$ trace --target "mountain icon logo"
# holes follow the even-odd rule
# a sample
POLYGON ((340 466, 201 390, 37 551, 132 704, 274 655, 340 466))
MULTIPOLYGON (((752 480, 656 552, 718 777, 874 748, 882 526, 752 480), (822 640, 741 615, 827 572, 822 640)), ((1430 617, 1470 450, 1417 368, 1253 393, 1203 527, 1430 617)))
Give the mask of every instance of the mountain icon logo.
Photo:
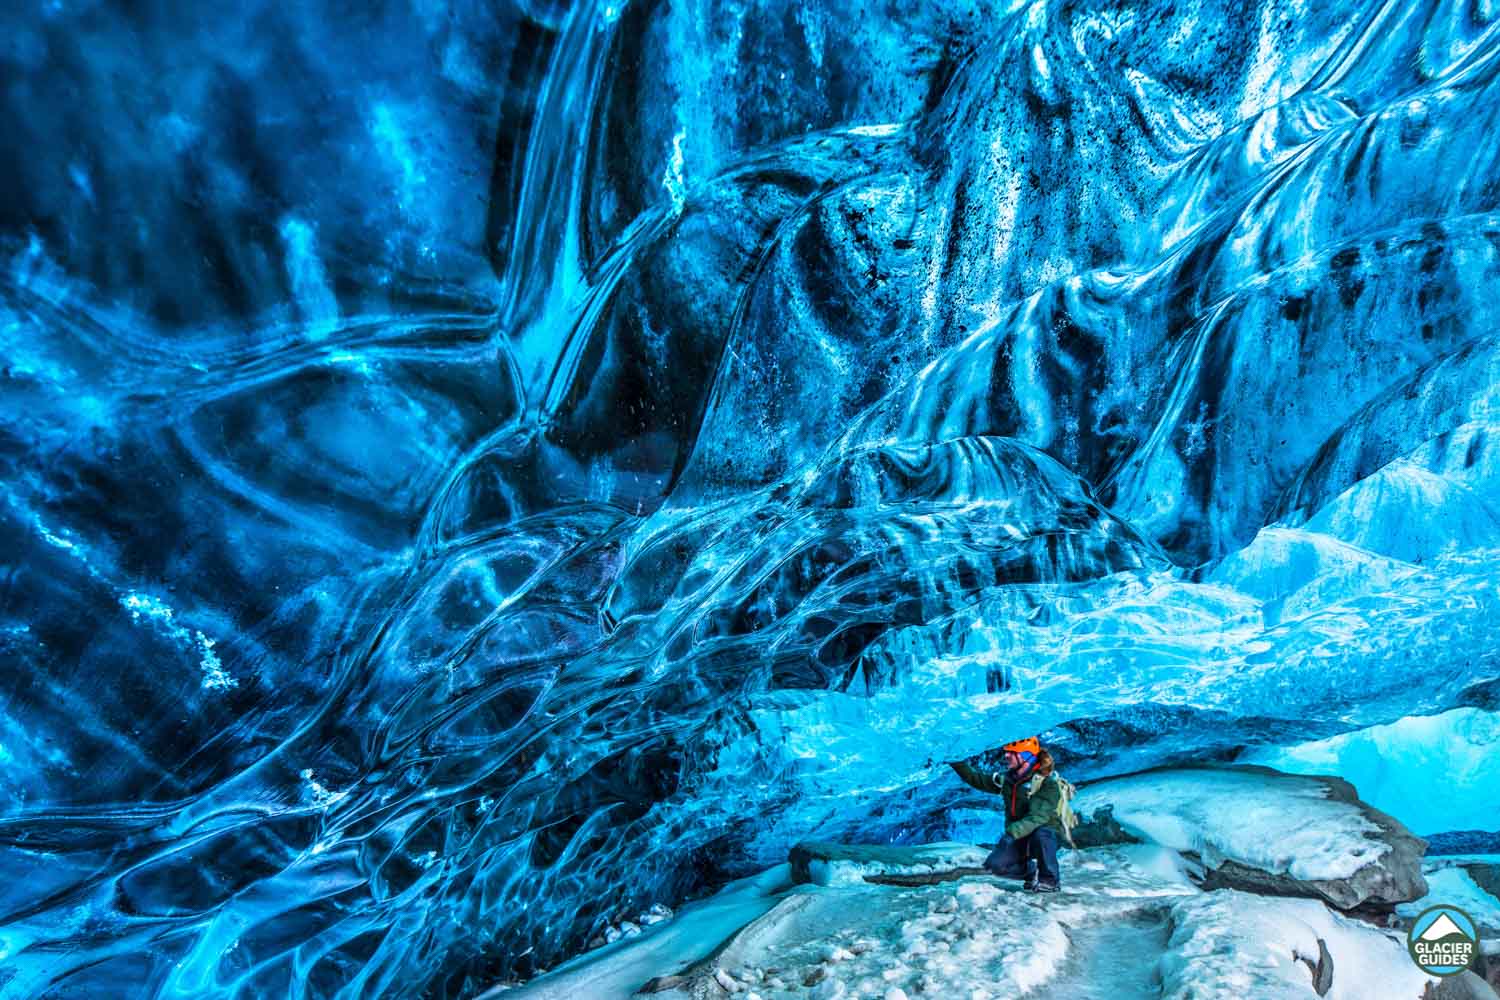
POLYGON ((1463 933, 1447 913, 1440 913, 1436 920, 1420 935, 1420 939, 1431 941, 1441 940, 1454 934, 1459 934, 1463 933))
POLYGON ((1426 973, 1441 977, 1456 975, 1462 972, 1472 964, 1478 949, 1477 926, 1471 917, 1460 908, 1440 904, 1423 911, 1413 923, 1408 933, 1408 948, 1413 961, 1426 973))

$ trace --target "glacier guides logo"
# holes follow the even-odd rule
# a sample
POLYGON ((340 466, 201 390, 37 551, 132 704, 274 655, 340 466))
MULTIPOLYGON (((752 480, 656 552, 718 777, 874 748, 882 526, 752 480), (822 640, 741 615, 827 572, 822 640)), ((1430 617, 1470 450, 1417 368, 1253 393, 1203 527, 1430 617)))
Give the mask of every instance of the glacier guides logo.
POLYGON ((1442 977, 1456 975, 1467 969, 1474 959, 1477 949, 1478 935, 1475 923, 1465 912, 1453 906, 1439 905, 1423 911, 1416 919, 1408 933, 1408 950, 1415 963, 1427 974, 1442 977))

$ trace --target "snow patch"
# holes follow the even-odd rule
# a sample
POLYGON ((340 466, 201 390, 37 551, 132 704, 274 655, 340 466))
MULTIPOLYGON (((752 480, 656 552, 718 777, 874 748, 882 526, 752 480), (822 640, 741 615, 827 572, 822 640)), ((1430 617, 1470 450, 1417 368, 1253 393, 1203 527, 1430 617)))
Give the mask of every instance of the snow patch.
POLYGON ((763 1000, 790 1000, 802 997, 883 997, 895 989, 909 995, 1006 999, 1039 987, 1053 977, 1067 953, 1070 941, 1059 915, 1031 897, 980 878, 909 890, 874 887, 818 890, 817 904, 756 953, 745 956, 749 969, 730 971, 732 977, 751 986, 763 1000))
POLYGON ((1329 799, 1325 785, 1316 781, 1225 769, 1154 772, 1107 781, 1081 790, 1073 805, 1082 817, 1113 805, 1115 819, 1127 829, 1155 843, 1198 854, 1212 868, 1230 859, 1275 874, 1288 874, 1303 881, 1347 878, 1385 854, 1390 847, 1365 835, 1380 832, 1355 805, 1329 799))
POLYGON ((1333 959, 1333 983, 1326 1000, 1371 1000, 1378 997, 1420 998, 1429 979, 1412 963, 1401 936, 1331 913, 1322 903, 1313 900, 1270 898, 1226 890, 1183 899, 1171 906, 1173 932, 1162 960, 1163 1000, 1305 1000, 1316 997, 1311 985, 1311 971, 1301 959, 1317 962, 1319 939, 1324 941, 1333 959))
MULTIPOLYGON (((1025 995, 1118 1000, 1157 995, 1157 973, 1168 1000, 1313 1000, 1311 971, 1300 959, 1317 960, 1321 938, 1335 960, 1332 1000, 1420 996, 1427 978, 1409 961, 1400 935, 1332 914, 1320 901, 1256 896, 1228 890, 1204 893, 1187 878, 1182 859, 1166 847, 1146 844, 1064 852, 1062 893, 1042 897, 1022 892, 1014 881, 978 876, 913 888, 860 885, 784 889, 788 869, 731 891, 755 900, 754 908, 725 909, 719 898, 684 908, 677 918, 505 994, 506 998, 625 1000, 654 976, 685 972, 689 950, 705 955, 769 909, 777 896, 788 903, 724 947, 712 964, 653 995, 660 1000, 682 1000, 707 988, 747 1000, 938 997, 971 1000, 1008 1000, 1025 995), (1140 970, 1147 993, 1126 982, 1121 959, 1142 948, 1150 955, 1140 970), (1165 950, 1163 918, 1172 928, 1165 950)), ((952 844, 926 845, 931 854, 965 858, 952 844)))

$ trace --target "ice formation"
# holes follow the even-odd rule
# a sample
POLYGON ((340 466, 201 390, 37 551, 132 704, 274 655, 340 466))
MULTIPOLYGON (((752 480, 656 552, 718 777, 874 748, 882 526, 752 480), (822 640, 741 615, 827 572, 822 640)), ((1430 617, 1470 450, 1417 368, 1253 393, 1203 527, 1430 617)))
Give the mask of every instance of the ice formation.
MULTIPOLYGON (((943 764, 1042 731, 1074 779, 1326 739, 1420 715, 1500 706, 1500 280, 1500 30, 1494 5, 1457 0, 873 3, 863 0, 340 5, 12 3, 0 16, 5 181, 0 206, 0 996, 467 996, 574 956, 609 928, 776 864, 804 837, 939 841, 977 808, 943 764)), ((1460 817, 1416 801, 1408 824, 1432 834, 1460 817)))
POLYGON ((1396 817, 1419 833, 1470 831, 1500 832, 1500 797, 1494 790, 1500 767, 1500 714, 1475 708, 1462 708, 1432 716, 1413 717, 1316 741, 1281 747, 1258 747, 1241 758, 1285 771, 1343 776, 1357 787, 1363 800, 1396 817))

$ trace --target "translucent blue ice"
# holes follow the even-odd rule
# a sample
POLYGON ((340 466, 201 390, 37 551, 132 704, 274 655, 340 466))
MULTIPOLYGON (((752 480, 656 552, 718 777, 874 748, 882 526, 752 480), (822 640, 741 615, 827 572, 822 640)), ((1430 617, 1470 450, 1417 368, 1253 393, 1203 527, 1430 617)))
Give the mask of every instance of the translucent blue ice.
POLYGON ((1042 731, 1073 778, 1302 743, 1462 706, 1494 711, 1500 696, 1500 9, 1470 0, 885 4, 866 0, 343 5, 28 3, 0 14, 0 164, 0 996, 463 996, 573 955, 611 922, 777 861, 799 837, 923 840, 978 807, 942 763, 1042 731))

